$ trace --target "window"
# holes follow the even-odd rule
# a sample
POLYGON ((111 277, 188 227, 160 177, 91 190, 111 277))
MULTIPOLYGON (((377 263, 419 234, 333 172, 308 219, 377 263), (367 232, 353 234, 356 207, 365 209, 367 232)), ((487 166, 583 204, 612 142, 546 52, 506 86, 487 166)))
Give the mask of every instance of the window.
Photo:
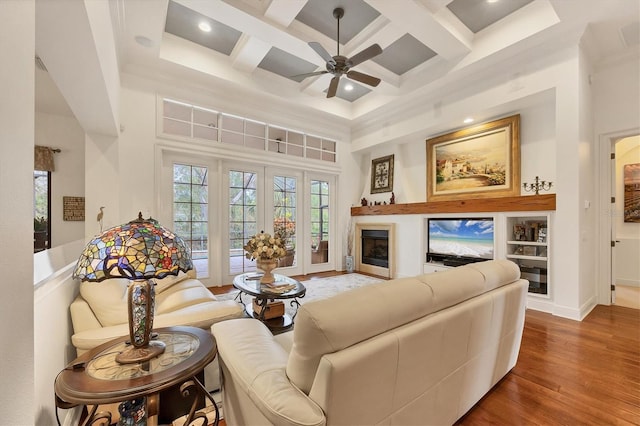
POLYGON ((310 197, 311 195, 311 218, 312 264, 323 263, 328 262, 329 256, 328 250, 329 232, 329 182, 320 180, 311 180, 310 197))
POLYGON ((242 146, 253 149, 278 153, 290 156, 312 159, 335 163, 337 146, 335 141, 280 127, 242 117, 223 113, 186 103, 164 98, 162 102, 162 112, 157 119, 162 120, 161 133, 165 136, 172 136, 182 139, 190 139, 205 142, 217 142, 232 146, 242 146))
POLYGON ((34 173, 34 253, 51 248, 50 234, 51 236, 51 226, 50 222, 51 214, 51 172, 45 171, 36 171, 34 173))
POLYGON ((255 261, 250 260, 245 257, 243 247, 245 242, 253 235, 257 234, 257 173, 245 171, 229 170, 229 271, 231 275, 236 275, 255 270, 255 261))
POLYGON ((209 250, 208 237, 208 171, 207 167, 179 164, 174 164, 173 169, 173 220, 174 232, 184 239, 191 251, 192 257, 198 278, 208 277, 209 250))

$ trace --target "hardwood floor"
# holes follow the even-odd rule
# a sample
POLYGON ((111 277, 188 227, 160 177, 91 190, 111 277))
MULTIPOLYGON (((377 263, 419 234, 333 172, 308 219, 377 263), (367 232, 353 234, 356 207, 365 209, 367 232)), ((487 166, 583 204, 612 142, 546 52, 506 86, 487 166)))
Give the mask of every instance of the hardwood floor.
POLYGON ((522 344, 517 366, 463 417, 455 425, 640 425, 640 310, 617 306, 598 305, 583 321, 579 322, 532 310, 527 310, 522 344))
POLYGON ((456 424, 461 425, 495 424, 584 425, 640 425, 640 310, 616 306, 599 305, 581 322, 574 321, 531 310, 527 311, 522 345, 517 365, 505 378, 456 424))

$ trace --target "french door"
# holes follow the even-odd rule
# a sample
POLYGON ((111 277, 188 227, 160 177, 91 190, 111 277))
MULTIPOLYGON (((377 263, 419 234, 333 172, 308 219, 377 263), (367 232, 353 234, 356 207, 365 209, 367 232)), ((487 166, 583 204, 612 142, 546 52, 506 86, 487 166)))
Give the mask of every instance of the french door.
POLYGON ((229 164, 224 169, 224 184, 227 194, 226 201, 228 210, 227 223, 228 234, 222 252, 228 254, 226 261, 226 279, 229 283, 236 275, 257 270, 255 260, 247 259, 243 247, 251 236, 263 232, 280 237, 284 242, 288 254, 279 261, 278 272, 290 275, 303 274, 301 259, 297 254, 300 238, 298 230, 299 216, 298 194, 302 180, 302 173, 294 171, 284 171, 280 168, 259 167, 242 164, 229 164))
POLYGON ((211 157, 197 157, 172 153, 163 156, 160 179, 162 183, 160 190, 157 216, 161 223, 171 223, 175 232, 183 238, 191 248, 198 277, 208 286, 230 284, 236 275, 256 270, 255 261, 246 258, 243 247, 251 236, 263 231, 284 239, 287 254, 280 261, 276 272, 291 276, 336 269, 335 262, 334 196, 335 176, 273 166, 266 167, 250 163, 237 163, 211 157))

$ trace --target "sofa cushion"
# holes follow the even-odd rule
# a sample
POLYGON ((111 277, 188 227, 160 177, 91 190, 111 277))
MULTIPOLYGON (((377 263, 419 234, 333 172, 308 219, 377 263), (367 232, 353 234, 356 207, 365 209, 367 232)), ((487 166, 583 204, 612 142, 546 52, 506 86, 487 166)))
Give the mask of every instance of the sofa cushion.
POLYGON ((190 306, 202 303, 211 302, 217 300, 213 294, 198 280, 192 279, 185 279, 172 286, 168 289, 156 295, 155 301, 156 305, 156 315, 168 313, 190 306))
POLYGON ((297 315, 293 343, 287 367, 287 374, 295 385, 305 392, 309 392, 320 360, 324 354, 333 353, 382 333, 473 297, 491 289, 514 281, 519 278, 519 269, 512 261, 491 261, 492 265, 484 266, 477 264, 456 268, 443 272, 393 280, 371 285, 342 293, 333 297, 308 303, 301 306, 297 315))
POLYGON ((128 322, 127 303, 127 289, 129 284, 129 280, 125 278, 113 278, 98 282, 91 282, 85 281, 81 283, 79 288, 81 297, 86 300, 95 316, 103 327, 111 326, 128 322))

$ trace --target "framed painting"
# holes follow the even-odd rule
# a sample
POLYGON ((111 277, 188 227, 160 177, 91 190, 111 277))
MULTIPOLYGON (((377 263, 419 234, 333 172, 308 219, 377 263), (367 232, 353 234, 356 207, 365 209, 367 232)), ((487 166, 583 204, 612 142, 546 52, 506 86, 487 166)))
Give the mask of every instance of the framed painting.
POLYGON ((520 195, 520 115, 508 117, 467 128, 426 140, 427 178, 427 202, 433 201, 458 200, 468 198, 486 198, 516 196, 520 195))
POLYGON ((623 172, 624 198, 624 222, 635 223, 640 223, 640 163, 630 164, 624 165, 623 172))
POLYGON ((372 160, 371 175, 371 194, 378 193, 389 192, 393 191, 394 154, 372 160))

